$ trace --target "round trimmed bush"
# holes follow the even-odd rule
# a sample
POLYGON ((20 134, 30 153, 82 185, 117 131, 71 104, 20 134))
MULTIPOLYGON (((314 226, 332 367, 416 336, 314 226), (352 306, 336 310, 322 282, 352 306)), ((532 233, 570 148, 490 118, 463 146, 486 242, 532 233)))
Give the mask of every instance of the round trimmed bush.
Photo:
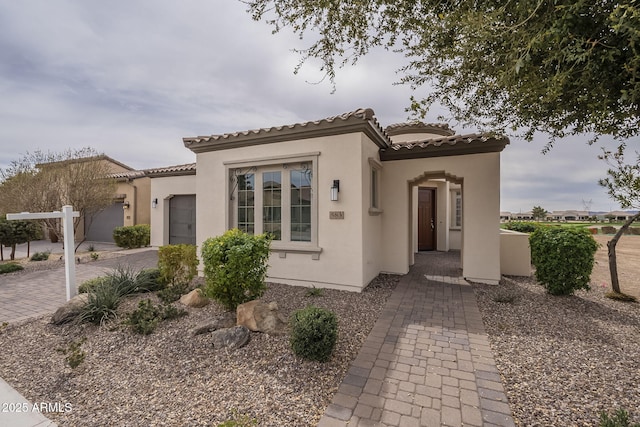
POLYGON ((297 356, 316 361, 325 362, 329 360, 335 346, 337 339, 337 320, 334 313, 326 309, 311 306, 295 311, 291 317, 291 332, 290 343, 293 351, 297 356))
POLYGON ((548 293, 555 295, 572 295, 576 289, 589 289, 589 282, 594 263, 594 256, 599 246, 589 231, 584 229, 568 228, 538 228, 529 238, 531 249, 532 262, 536 269, 536 279, 546 288, 548 293))

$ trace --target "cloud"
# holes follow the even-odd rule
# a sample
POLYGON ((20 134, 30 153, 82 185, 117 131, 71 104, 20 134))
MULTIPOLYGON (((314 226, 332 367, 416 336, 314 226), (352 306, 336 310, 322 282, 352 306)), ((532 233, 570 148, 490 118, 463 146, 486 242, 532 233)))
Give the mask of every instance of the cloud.
MULTIPOLYGON (((406 108, 411 94, 409 87, 393 84, 400 79, 395 73, 405 59, 399 54, 376 48, 355 66, 338 70, 335 93, 314 62, 305 65, 296 76, 293 72, 301 57, 291 49, 306 47, 307 42, 286 29, 274 36, 266 23, 252 21, 241 2, 146 0, 131 2, 89 2, 78 0, 32 0, 28 2, 0 2, 0 145, 0 169, 26 152, 40 149, 56 151, 90 146, 136 168, 157 167, 194 161, 195 156, 182 145, 182 137, 214 134, 281 125, 324 118, 363 107, 373 107, 382 126, 407 120, 406 108)), ((594 206, 608 206, 608 200, 596 183, 607 169, 597 158, 597 149, 576 140, 561 143, 546 156, 539 154, 543 141, 532 145, 514 139, 503 155, 502 209, 529 209, 536 203, 548 208, 579 208, 582 198, 594 199, 594 206)), ((434 122, 444 112, 436 106, 425 120, 434 122)))

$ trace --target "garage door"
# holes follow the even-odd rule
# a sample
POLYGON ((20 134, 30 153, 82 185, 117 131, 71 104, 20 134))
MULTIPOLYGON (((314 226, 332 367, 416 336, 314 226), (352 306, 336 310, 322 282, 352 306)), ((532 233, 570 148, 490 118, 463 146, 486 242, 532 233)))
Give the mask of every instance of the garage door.
POLYGON ((196 244, 196 221, 195 217, 196 211, 196 195, 175 195, 170 200, 169 225, 169 244, 196 244))
POLYGON ((114 203, 112 206, 108 207, 94 215, 92 220, 85 231, 86 240, 98 242, 113 242, 113 231, 115 227, 123 226, 124 220, 123 207, 123 203, 114 203))

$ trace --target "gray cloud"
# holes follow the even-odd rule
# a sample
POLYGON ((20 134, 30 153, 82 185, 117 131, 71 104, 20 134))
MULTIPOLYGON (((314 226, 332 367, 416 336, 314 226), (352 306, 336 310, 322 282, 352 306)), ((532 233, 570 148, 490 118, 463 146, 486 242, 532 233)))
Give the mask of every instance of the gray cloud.
MULTIPOLYGON (((55 151, 90 146, 136 168, 163 166, 194 161, 195 155, 182 146, 182 137, 236 131, 319 119, 363 107, 373 107, 382 126, 406 120, 410 89, 392 84, 399 79, 395 72, 403 58, 392 52, 375 50, 355 66, 339 70, 335 94, 314 63, 306 64, 297 76, 292 73, 300 57, 291 49, 305 47, 306 41, 286 30, 274 36, 267 24, 252 21, 241 2, 145 0, 133 2, 106 2, 71 0, 35 0, 27 2, 0 2, 0 168, 29 151, 40 149, 55 151)), ((545 141, 530 145, 514 139, 502 156, 502 209, 527 210, 537 203, 549 209, 581 208, 581 199, 594 199, 594 209, 614 208, 596 181, 607 171, 604 163, 596 159, 598 150, 577 140, 565 141, 544 157, 539 153, 545 141)), ((436 107, 426 120, 436 121, 441 112, 436 107)))

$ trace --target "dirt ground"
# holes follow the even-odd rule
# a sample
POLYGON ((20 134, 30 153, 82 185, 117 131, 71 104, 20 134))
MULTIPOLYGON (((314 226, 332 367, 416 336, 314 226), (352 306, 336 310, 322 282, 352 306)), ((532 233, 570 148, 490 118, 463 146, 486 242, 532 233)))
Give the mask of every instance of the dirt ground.
MULTIPOLYGON (((635 296, 640 299, 640 236, 634 235, 625 235, 621 237, 616 246, 617 263, 619 280, 622 292, 635 296)), ((598 286, 605 286, 610 289, 611 284, 606 243, 614 236, 610 235, 599 235, 594 236, 596 240, 601 246, 598 250, 595 257, 596 261, 592 274, 591 279, 592 284, 598 286)))

